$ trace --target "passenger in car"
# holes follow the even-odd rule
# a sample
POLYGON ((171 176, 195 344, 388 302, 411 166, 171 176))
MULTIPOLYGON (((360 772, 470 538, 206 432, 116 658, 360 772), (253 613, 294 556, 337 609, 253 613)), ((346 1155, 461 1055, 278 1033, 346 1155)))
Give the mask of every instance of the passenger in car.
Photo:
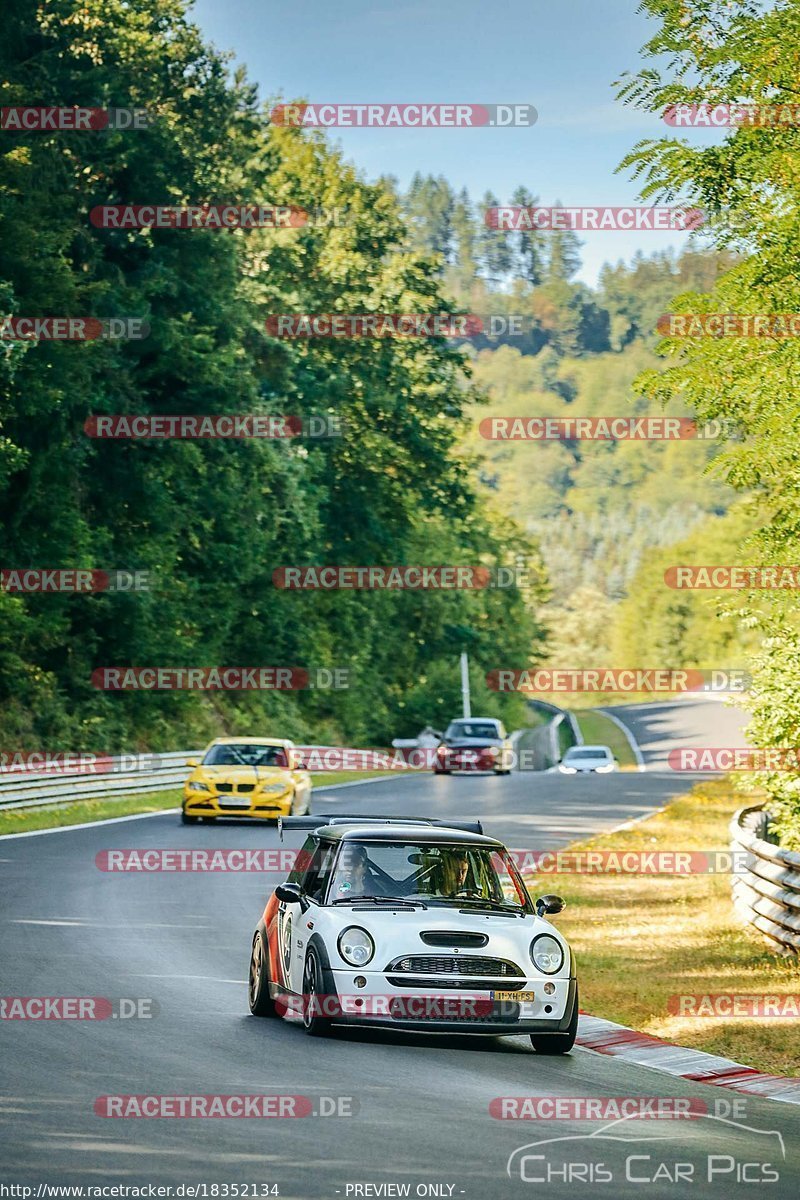
POLYGON ((381 889, 373 875, 366 849, 362 846, 345 844, 342 849, 341 861, 337 870, 333 892, 334 899, 347 896, 366 896, 381 895, 381 889))

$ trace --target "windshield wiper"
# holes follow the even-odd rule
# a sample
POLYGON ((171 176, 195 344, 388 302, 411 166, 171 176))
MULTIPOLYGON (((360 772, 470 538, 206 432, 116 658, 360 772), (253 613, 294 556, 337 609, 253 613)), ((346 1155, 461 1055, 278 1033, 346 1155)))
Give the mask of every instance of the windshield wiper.
POLYGON ((333 905, 367 902, 397 904, 401 904, 413 907, 419 907, 426 908, 427 906, 421 901, 404 897, 378 896, 355 896, 353 897, 344 897, 338 898, 332 901, 333 905))
POLYGON ((468 905, 477 906, 507 913, 514 913, 525 912, 520 906, 516 906, 503 903, 496 900, 472 897, 454 897, 453 900, 461 905, 468 905))

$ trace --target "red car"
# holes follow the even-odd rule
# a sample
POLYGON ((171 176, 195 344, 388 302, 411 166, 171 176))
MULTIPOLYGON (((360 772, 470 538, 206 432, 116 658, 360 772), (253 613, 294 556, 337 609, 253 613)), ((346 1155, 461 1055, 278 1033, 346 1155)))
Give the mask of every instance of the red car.
POLYGON ((454 771, 491 771, 499 775, 510 775, 513 764, 514 754, 511 742, 501 721, 494 718, 476 718, 456 719, 449 725, 437 750, 433 769, 435 774, 449 774, 454 771))

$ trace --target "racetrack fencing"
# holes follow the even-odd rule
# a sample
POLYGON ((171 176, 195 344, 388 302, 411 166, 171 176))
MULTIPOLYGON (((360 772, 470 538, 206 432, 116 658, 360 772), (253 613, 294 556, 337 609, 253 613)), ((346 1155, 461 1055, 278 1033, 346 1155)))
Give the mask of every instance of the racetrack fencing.
POLYGON ((76 760, 74 766, 55 764, 49 768, 7 769, 0 772, 0 811, 95 799, 125 796, 164 790, 182 785, 187 777, 187 759, 201 757, 202 750, 111 757, 89 758, 83 765, 76 760))
POLYGON ((735 910, 743 920, 767 939, 774 951, 787 955, 800 952, 800 853, 784 849, 768 840, 769 818, 760 805, 739 809, 731 823, 730 830, 735 860, 732 889, 735 910))

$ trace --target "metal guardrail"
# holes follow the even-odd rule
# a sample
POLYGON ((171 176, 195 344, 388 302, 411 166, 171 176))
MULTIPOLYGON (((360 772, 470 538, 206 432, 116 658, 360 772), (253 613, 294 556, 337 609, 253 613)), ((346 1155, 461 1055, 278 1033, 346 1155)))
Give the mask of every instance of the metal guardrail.
POLYGON ((100 769, 52 770, 9 770, 0 772, 0 811, 92 799, 154 792, 182 785, 187 775, 186 759, 202 756, 202 750, 148 755, 129 755, 102 759, 100 769))
POLYGON ((732 889, 734 908, 743 920, 769 940, 773 948, 784 954, 800 953, 800 853, 782 848, 764 839, 768 828, 768 818, 760 805, 740 809, 731 821, 730 830, 735 859, 732 889))

